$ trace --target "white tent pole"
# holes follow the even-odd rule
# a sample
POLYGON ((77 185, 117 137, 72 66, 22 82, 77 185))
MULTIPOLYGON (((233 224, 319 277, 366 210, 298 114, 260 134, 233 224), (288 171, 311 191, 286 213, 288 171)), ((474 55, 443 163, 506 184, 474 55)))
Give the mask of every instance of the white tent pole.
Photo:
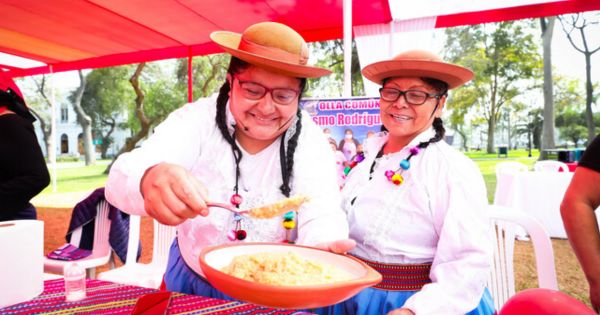
POLYGON ((344 74, 343 97, 348 97, 352 96, 351 83, 351 74, 352 52, 352 0, 344 0, 343 5, 343 24, 344 58, 344 74))
POLYGON ((390 31, 388 40, 389 46, 389 56, 388 56, 390 59, 394 57, 394 40, 395 30, 394 23, 393 19, 390 23, 390 31))
POLYGON ((51 109, 51 113, 50 140, 49 138, 50 143, 49 147, 52 152, 48 152, 48 157, 50 161, 51 166, 52 190, 55 194, 57 191, 57 175, 56 167, 57 169, 56 156, 56 117, 55 102, 54 79, 54 75, 53 70, 50 64, 49 85, 50 91, 51 109))

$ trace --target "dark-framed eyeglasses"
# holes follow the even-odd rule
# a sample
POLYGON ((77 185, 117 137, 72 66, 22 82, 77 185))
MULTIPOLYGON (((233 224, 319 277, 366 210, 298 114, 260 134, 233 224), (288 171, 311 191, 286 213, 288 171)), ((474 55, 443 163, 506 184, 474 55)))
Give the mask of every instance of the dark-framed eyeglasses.
POLYGON ((439 100, 443 95, 432 93, 428 93, 423 91, 417 90, 409 90, 403 91, 398 89, 392 88, 380 88, 379 90, 381 99, 390 102, 394 102, 398 100, 400 96, 404 97, 405 102, 411 105, 421 105, 425 103, 428 98, 434 98, 439 100))
POLYGON ((287 88, 268 88, 256 82, 248 81, 244 81, 237 78, 239 84, 242 91, 242 95, 246 98, 252 100, 259 100, 265 96, 267 92, 271 94, 273 101, 281 105, 289 105, 297 98, 301 91, 287 88))

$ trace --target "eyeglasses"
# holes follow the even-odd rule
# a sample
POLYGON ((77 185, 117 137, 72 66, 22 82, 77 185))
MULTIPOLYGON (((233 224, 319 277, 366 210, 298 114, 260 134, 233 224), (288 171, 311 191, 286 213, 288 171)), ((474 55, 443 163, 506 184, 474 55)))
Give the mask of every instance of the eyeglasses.
POLYGON ((281 105, 288 105, 292 103, 296 98, 301 91, 292 89, 284 88, 268 88, 258 83, 250 81, 243 81, 237 78, 244 97, 251 100, 259 100, 265 96, 267 92, 269 92, 274 102, 281 105))
POLYGON ((390 102, 394 102, 398 100, 400 96, 404 96, 405 102, 411 105, 421 105, 425 103, 428 98, 433 98, 440 99, 442 95, 430 93, 427 93, 423 91, 415 90, 409 90, 403 91, 398 89, 392 88, 380 88, 379 90, 381 99, 390 102))

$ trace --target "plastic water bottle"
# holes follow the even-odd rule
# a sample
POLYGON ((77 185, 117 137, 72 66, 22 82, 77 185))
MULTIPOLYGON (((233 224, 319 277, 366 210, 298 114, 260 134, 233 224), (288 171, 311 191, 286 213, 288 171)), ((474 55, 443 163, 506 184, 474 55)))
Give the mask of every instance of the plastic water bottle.
POLYGON ((65 296, 67 302, 72 302, 81 300, 86 297, 86 274, 85 269, 74 262, 66 264, 63 271, 64 275, 65 287, 65 296))

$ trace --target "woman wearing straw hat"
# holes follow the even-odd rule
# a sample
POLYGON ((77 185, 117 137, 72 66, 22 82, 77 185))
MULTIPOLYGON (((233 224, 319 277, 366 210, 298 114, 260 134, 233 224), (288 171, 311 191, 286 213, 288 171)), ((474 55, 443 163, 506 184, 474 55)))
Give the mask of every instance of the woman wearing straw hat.
POLYGON ((402 53, 392 59, 368 65, 361 71, 366 78, 380 85, 380 116, 386 131, 368 139, 364 144, 365 159, 350 171, 342 193, 343 205, 348 214, 351 238, 358 244, 350 253, 370 264, 383 275, 383 281, 373 288, 368 288, 349 300, 321 312, 341 314, 494 314, 493 303, 485 285, 490 272, 491 250, 484 211, 487 204, 486 189, 482 176, 474 163, 443 141, 444 131, 441 117, 448 91, 470 81, 474 74, 466 68, 444 62, 431 52, 414 50, 402 53))
POLYGON ((0 195, 0 221, 27 219, 37 219, 36 209, 29 201, 45 188, 50 183, 50 176, 34 130, 33 123, 35 119, 26 106, 21 92, 14 82, 0 70, 0 195))
POLYGON ((168 290, 220 298, 228 298, 210 286, 202 276, 198 256, 203 247, 245 241, 292 242, 323 247, 336 252, 344 252, 354 247, 354 241, 347 240, 348 230, 345 215, 339 206, 340 198, 333 155, 321 131, 299 107, 299 101, 308 79, 330 74, 328 70, 307 65, 308 51, 306 43, 298 33, 283 24, 266 22, 250 26, 241 34, 223 31, 213 32, 210 38, 232 56, 226 79, 217 96, 199 100, 174 111, 140 148, 119 157, 112 168, 107 182, 106 199, 115 206, 134 214, 149 215, 164 224, 179 226, 177 237, 171 248, 165 281, 168 290), (206 202, 230 202, 241 209, 264 205, 297 194, 308 196, 310 200, 301 206, 298 212, 271 219, 251 219, 217 208, 207 209, 206 202))

